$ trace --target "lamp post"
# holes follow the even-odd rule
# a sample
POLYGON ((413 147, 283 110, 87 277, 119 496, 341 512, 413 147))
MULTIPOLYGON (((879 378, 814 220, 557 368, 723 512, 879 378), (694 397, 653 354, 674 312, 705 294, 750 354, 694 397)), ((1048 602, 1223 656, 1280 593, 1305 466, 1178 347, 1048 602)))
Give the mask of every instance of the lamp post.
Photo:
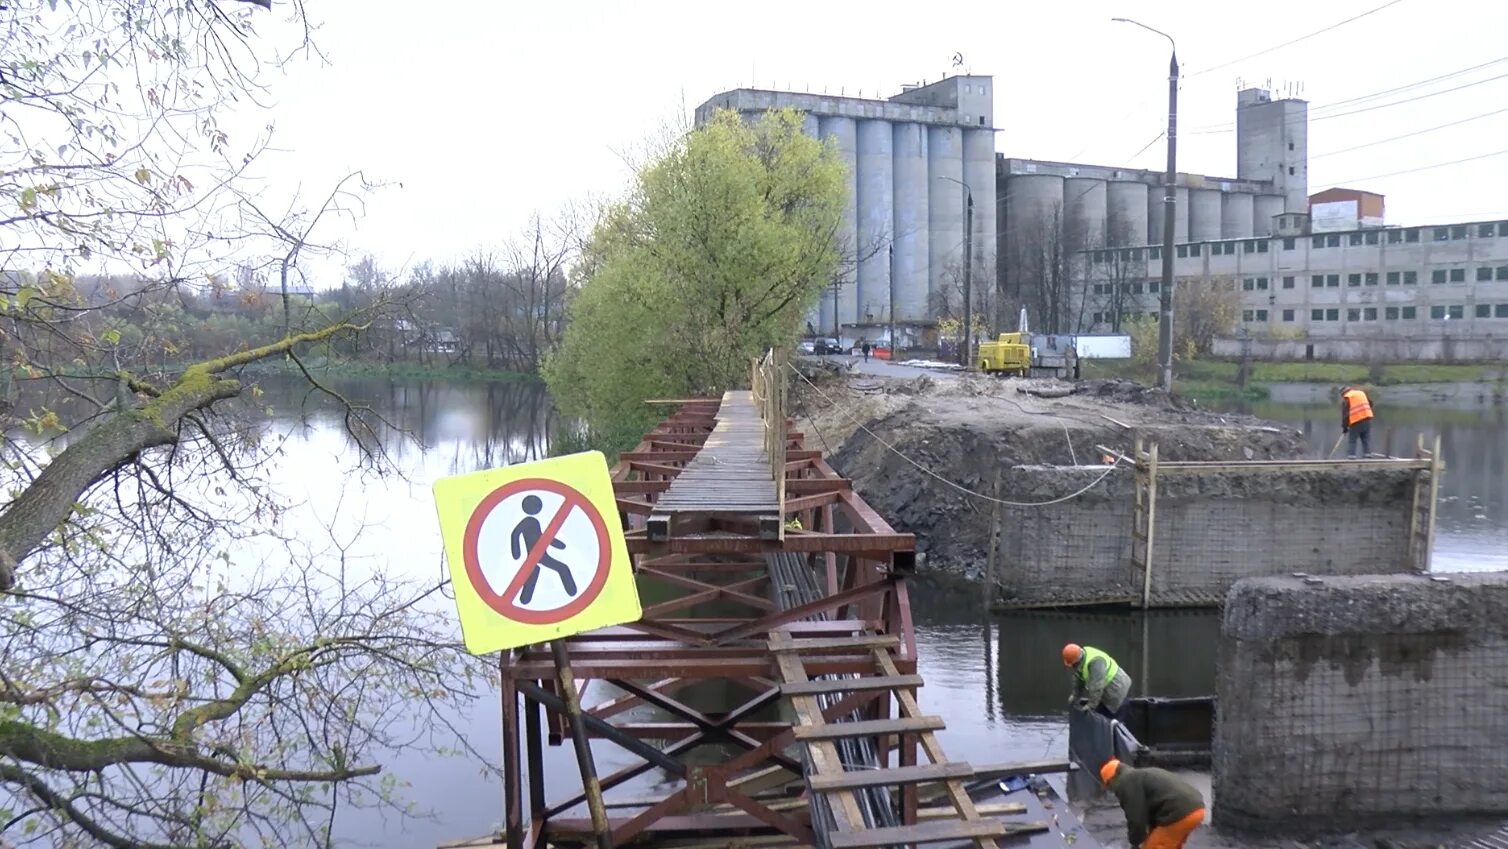
POLYGON ((1140 22, 1126 18, 1113 18, 1112 21, 1130 24, 1160 35, 1168 40, 1172 49, 1169 67, 1168 123, 1166 132, 1167 144, 1167 160, 1165 178, 1164 213, 1160 299, 1160 317, 1158 341, 1158 372, 1156 386, 1171 391, 1172 383, 1173 310, 1173 256, 1175 236, 1176 200, 1176 141, 1178 80, 1179 68, 1176 53, 1176 42, 1170 35, 1140 22))
POLYGON ((959 355, 959 364, 966 368, 970 365, 972 336, 972 226, 974 206, 971 188, 964 181, 945 176, 937 178, 958 184, 965 190, 964 282, 963 299, 964 303, 963 336, 962 345, 959 355))
POLYGON ((888 249, 889 265, 889 278, 890 282, 889 289, 889 346, 891 362, 894 362, 895 354, 897 348, 896 337, 896 321, 895 317, 896 299, 896 286, 895 263, 894 245, 893 240, 888 249))

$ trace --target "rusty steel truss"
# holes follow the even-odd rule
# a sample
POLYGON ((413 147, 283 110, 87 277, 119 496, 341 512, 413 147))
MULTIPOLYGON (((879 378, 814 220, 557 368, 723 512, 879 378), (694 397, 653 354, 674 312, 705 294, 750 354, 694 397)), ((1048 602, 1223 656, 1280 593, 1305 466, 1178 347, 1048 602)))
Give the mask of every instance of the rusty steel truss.
MULTIPOLYGON (((683 401, 631 451, 621 454, 611 477, 644 605, 642 621, 569 638, 569 663, 583 693, 609 683, 615 696, 602 701, 585 698, 588 733, 633 755, 635 763, 600 777, 614 846, 700 839, 713 846, 741 836, 812 844, 814 831, 802 784, 803 764, 790 754, 797 739, 790 714, 781 712, 782 676, 770 639, 805 641, 802 663, 809 676, 874 673, 875 659, 868 640, 883 639, 892 647, 896 674, 915 675, 916 651, 905 577, 914 567, 914 539, 891 528, 779 414, 779 442, 784 448, 779 534, 771 534, 767 517, 734 511, 684 512, 656 528, 657 502, 702 450, 717 426, 722 399, 683 401), (770 555, 798 553, 825 590, 825 598, 781 606, 773 600, 770 555), (695 684, 719 681, 734 695, 726 709, 698 710, 681 695, 695 684), (629 781, 657 770, 667 790, 625 799, 629 781), (717 758, 688 758, 695 748, 717 745, 717 758), (645 707, 657 714, 656 722, 630 716, 645 707)), ((593 844, 585 791, 547 799, 544 748, 569 734, 550 650, 535 646, 502 655, 504 814, 502 841, 510 848, 593 844)), ((828 721, 858 712, 865 719, 886 720, 892 711, 890 690, 878 689, 844 694, 821 712, 828 721)), ((885 763, 915 764, 919 734, 881 737, 880 754, 885 763)))

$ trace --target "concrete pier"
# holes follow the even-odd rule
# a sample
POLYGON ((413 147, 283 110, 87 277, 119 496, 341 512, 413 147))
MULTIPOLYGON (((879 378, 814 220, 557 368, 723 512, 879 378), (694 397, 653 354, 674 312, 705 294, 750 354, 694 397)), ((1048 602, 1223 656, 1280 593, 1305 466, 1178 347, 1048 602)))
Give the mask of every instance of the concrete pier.
POLYGON ((1508 621, 1508 574, 1487 573, 1422 576, 1370 576, 1320 579, 1268 578, 1241 581, 1232 590, 1225 609, 1219 652, 1217 729, 1214 746, 1214 820, 1220 827, 1273 832, 1339 831, 1399 818, 1508 815, 1508 621))

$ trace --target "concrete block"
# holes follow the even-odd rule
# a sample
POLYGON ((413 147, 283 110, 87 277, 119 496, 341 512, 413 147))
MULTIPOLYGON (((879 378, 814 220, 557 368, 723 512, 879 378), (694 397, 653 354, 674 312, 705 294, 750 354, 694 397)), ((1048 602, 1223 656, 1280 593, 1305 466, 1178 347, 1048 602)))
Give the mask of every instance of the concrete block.
POLYGON ((1508 574, 1453 574, 1449 575, 1250 579, 1237 583, 1228 597, 1222 625, 1217 678, 1218 717, 1214 745, 1214 821, 1221 828, 1278 832, 1339 831, 1380 824, 1393 818, 1508 814, 1508 620, 1508 574))

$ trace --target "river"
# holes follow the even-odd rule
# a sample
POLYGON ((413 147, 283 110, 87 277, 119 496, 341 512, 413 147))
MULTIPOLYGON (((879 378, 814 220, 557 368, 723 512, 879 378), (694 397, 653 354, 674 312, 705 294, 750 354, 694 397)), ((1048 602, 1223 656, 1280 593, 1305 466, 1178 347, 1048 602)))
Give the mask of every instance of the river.
MULTIPOLYGON (((1107 648, 1131 670, 1141 692, 1165 697, 1211 693, 1219 619, 1209 612, 1159 612, 1143 615, 1039 613, 986 618, 978 612, 977 600, 945 594, 922 584, 913 593, 925 709, 946 719, 943 746, 974 762, 1064 756, 1067 738, 1062 713, 1070 685, 1058 660, 1060 646, 1071 639, 1107 648)), ((429 487, 439 477, 544 457, 552 418, 542 388, 529 383, 459 384, 373 381, 343 381, 340 390, 366 402, 409 435, 389 434, 382 442, 400 475, 362 476, 354 488, 347 473, 358 457, 335 409, 290 382, 264 381, 273 414, 271 429, 287 436, 271 474, 291 496, 303 496, 311 508, 340 504, 347 520, 366 526, 352 553, 378 558, 421 580, 442 575, 441 545, 429 487)), ((1417 437, 1442 437, 1447 473, 1442 484, 1433 568, 1444 571, 1508 568, 1508 438, 1503 409, 1450 410, 1381 406, 1373 450, 1410 453, 1417 437)), ((500 784, 484 767, 458 759, 431 759, 409 754, 388 763, 423 816, 405 817, 349 811, 339 819, 337 832, 354 846, 422 847, 491 830, 500 819, 500 784)), ((1250 411, 1301 430, 1318 455, 1328 451, 1337 433, 1336 412, 1328 405, 1264 405, 1250 411)), ((461 721, 476 749, 497 753, 501 740, 496 701, 482 701, 461 721)), ((549 749, 547 767, 560 791, 576 786, 569 748, 549 749)), ((613 746, 595 746, 603 773, 628 762, 613 746)))

